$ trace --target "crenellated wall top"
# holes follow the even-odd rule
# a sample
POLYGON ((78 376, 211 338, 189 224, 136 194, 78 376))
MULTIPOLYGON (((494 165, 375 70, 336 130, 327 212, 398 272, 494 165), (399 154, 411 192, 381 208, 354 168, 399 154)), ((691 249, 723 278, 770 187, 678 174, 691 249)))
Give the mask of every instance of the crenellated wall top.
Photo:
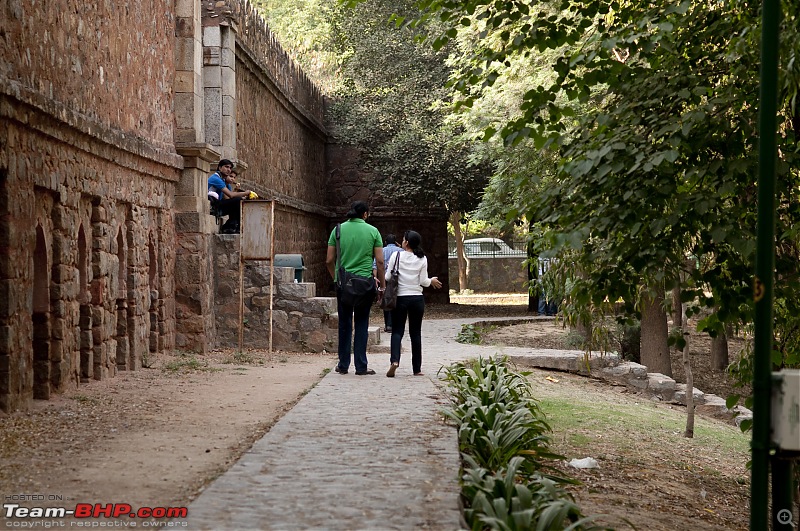
POLYGON ((204 26, 219 16, 218 24, 222 25, 231 23, 235 26, 237 38, 252 54, 270 76, 280 91, 291 100, 302 107, 319 122, 323 124, 324 96, 322 92, 283 48, 261 15, 248 0, 219 0, 205 3, 205 8, 203 14, 204 26))

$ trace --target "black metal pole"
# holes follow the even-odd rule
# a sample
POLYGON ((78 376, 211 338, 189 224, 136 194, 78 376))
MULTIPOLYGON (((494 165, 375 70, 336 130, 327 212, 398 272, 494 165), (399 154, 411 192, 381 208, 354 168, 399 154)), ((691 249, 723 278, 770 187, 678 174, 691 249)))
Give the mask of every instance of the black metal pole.
POLYGON ((784 457, 779 453, 771 457, 772 483, 772 529, 775 531, 789 531, 794 529, 793 492, 794 487, 793 474, 793 459, 790 457, 784 457))
POLYGON ((753 402, 752 464, 751 475, 751 531, 763 531, 769 527, 768 507, 771 395, 771 357, 773 334, 773 317, 772 313, 775 253, 775 207, 777 99, 778 39, 780 11, 779 0, 764 0, 762 8, 762 33, 759 123, 759 157, 757 251, 754 287, 755 312, 753 402))

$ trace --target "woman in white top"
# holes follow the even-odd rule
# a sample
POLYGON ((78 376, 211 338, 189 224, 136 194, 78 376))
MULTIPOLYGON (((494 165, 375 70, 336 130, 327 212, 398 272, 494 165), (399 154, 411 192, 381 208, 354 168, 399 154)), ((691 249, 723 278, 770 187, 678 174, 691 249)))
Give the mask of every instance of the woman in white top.
POLYGON ((422 375, 421 367, 422 357, 421 329, 425 306, 423 294, 423 287, 441 288, 442 284, 437 277, 428 277, 427 260, 421 246, 421 237, 416 231, 406 231, 401 245, 402 251, 397 252, 392 255, 387 271, 391 271, 394 267, 395 260, 399 260, 398 271, 398 291, 396 308, 392 311, 392 326, 390 368, 387 373, 387 377, 394 377, 395 372, 399 365, 401 341, 405 331, 406 318, 408 320, 412 351, 412 367, 414 375, 422 375))

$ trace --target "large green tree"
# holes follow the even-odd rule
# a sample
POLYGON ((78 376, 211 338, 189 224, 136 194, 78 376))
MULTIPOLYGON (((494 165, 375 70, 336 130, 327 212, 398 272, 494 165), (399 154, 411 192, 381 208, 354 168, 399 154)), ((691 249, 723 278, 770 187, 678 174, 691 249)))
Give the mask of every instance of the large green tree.
MULTIPOLYGON (((627 301, 651 300, 671 284, 682 282, 685 295, 715 310, 702 324, 712 331, 720 330, 722 321, 749 320, 755 220, 756 131, 760 4, 738 1, 720 3, 664 2, 635 3, 563 1, 546 3, 527 1, 487 2, 479 0, 462 2, 422 0, 416 3, 425 14, 450 24, 434 41, 435 48, 458 36, 459 28, 480 25, 483 46, 476 46, 453 86, 461 92, 461 105, 472 106, 518 57, 531 58, 546 50, 558 52, 551 66, 556 75, 553 83, 532 84, 522 98, 519 114, 498 130, 509 146, 529 137, 536 147, 554 147, 561 162, 555 183, 545 193, 529 197, 521 212, 541 218, 549 230, 546 246, 551 253, 570 252, 574 270, 580 271, 571 293, 578 305, 591 306, 622 297, 627 301), (562 104, 563 99, 596 105, 598 110, 576 117, 574 107, 562 104), (688 253, 698 258, 701 266, 690 275, 679 275, 688 253)), ((800 112, 798 108, 798 0, 783 0, 779 150, 779 213, 778 300, 791 305, 796 299, 798 161, 797 143, 800 112)))
MULTIPOLYGON (((482 153, 480 142, 468 136, 459 124, 447 120, 449 93, 445 86, 451 74, 447 61, 447 50, 435 50, 419 41, 427 28, 399 27, 390 21, 392 14, 418 15, 413 3, 378 0, 357 6, 355 11, 343 8, 336 10, 332 25, 332 40, 339 62, 340 85, 329 108, 333 134, 340 141, 357 146, 362 153, 364 166, 377 176, 370 184, 391 203, 419 208, 445 208, 457 228, 460 214, 476 208, 491 171, 482 153)), ((460 287, 465 288, 465 262, 460 261, 460 287)))
MULTIPOLYGON (((328 108, 330 131, 336 140, 358 148, 362 155, 362 167, 375 176, 370 184, 388 203, 422 209, 445 208, 457 226, 461 214, 477 207, 491 171, 480 142, 466 134, 461 123, 448 120, 450 93, 445 86, 453 68, 447 64, 448 49, 435 50, 420 41, 433 23, 423 23, 414 28, 400 27, 390 20, 393 14, 412 17, 421 15, 412 1, 377 0, 351 9, 336 0, 258 0, 258 5, 283 43, 327 90, 331 98, 328 108)), ((465 264, 460 240, 460 285, 465 288, 465 264)))

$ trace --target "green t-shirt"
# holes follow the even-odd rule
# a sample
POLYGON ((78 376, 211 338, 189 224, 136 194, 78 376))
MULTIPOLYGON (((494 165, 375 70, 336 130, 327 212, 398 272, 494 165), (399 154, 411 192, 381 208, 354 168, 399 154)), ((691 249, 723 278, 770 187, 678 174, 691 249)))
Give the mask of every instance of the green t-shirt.
MULTIPOLYGON (((382 248, 382 238, 377 228, 368 224, 362 218, 354 218, 341 223, 340 238, 341 263, 346 271, 365 277, 371 277, 375 248, 382 248)), ((329 236, 328 246, 336 247, 336 232, 335 227, 329 236)), ((338 267, 336 273, 338 279, 338 267)))

